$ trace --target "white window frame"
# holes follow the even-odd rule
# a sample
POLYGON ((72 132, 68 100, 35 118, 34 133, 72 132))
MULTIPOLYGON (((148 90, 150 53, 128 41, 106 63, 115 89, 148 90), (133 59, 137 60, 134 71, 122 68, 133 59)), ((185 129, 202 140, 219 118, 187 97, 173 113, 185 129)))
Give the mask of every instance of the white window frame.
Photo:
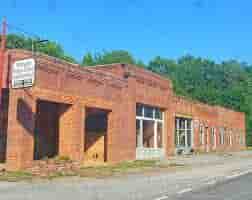
POLYGON ((136 116, 136 120, 139 120, 140 124, 140 139, 139 146, 136 147, 139 148, 148 148, 143 146, 143 121, 153 121, 154 123, 154 148, 157 149, 163 149, 164 147, 164 113, 165 112, 161 111, 162 119, 155 118, 155 115, 156 109, 160 109, 158 107, 150 106, 150 107, 154 108, 152 112, 152 118, 144 116, 145 112, 145 107, 148 105, 140 104, 140 103, 138 104, 142 106, 142 116, 137 116, 137 113, 136 116), (158 142, 157 138, 158 136, 157 131, 158 123, 161 123, 162 125, 162 148, 158 147, 158 142))
POLYGON ((213 148, 216 149, 217 145, 216 129, 215 127, 211 127, 210 135, 211 133, 210 138, 211 136, 211 145, 213 145, 213 148))
POLYGON ((205 130, 204 124, 200 124, 199 127, 199 131, 200 145, 205 145, 205 132, 204 128, 205 130))
POLYGON ((225 143, 225 128, 221 128, 219 129, 220 139, 220 145, 224 145, 225 143))
POLYGON ((232 138, 233 134, 232 130, 230 130, 229 135, 229 145, 232 146, 233 144, 233 136, 232 138))
POLYGON ((193 132, 194 134, 193 127, 193 119, 184 117, 176 116, 175 119, 175 124, 177 124, 177 127, 175 127, 175 135, 177 142, 177 144, 175 144, 178 148, 185 147, 183 148, 193 147, 193 132), (185 134, 185 146, 181 146, 180 142, 180 138, 178 132, 181 130, 183 130, 185 134), (180 128, 179 127, 179 120, 182 119, 180 118, 185 119, 185 127, 184 129, 180 128), (187 131, 190 130, 191 130, 191 144, 189 147, 188 142, 188 136, 187 131), (187 125, 188 125, 188 120, 192 121, 191 122, 191 128, 189 129, 187 125))

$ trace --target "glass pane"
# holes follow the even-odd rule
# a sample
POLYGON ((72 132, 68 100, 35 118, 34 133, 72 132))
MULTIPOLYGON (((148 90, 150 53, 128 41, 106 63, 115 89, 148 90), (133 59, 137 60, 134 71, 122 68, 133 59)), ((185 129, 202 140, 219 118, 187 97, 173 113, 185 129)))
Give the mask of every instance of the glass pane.
POLYGON ((199 129, 200 134, 199 138, 200 136, 199 140, 200 138, 200 143, 202 146, 203 142, 203 127, 204 126, 200 125, 200 131, 199 129))
POLYGON ((175 143, 177 147, 178 145, 178 138, 179 132, 177 131, 175 131, 175 143))
POLYGON ((158 148, 162 148, 163 144, 163 127, 162 123, 157 123, 157 142, 158 148))
POLYGON ((177 131, 179 129, 179 125, 180 123, 178 118, 175 119, 175 125, 177 131))
POLYGON ((185 119, 180 119, 179 128, 181 129, 185 129, 185 119))
POLYGON ((136 146, 139 147, 141 146, 140 142, 141 143, 140 135, 141 137, 140 130, 141 132, 140 127, 140 120, 136 120, 136 146))
POLYGON ((153 111, 154 109, 152 107, 148 106, 144 106, 144 117, 153 118, 153 111))
POLYGON ((190 147, 191 145, 191 138, 192 140, 191 135, 191 130, 187 130, 187 146, 190 147))
POLYGON ((184 130, 180 130, 179 133, 179 146, 184 147, 185 145, 185 131, 184 130))
POLYGON ((144 120, 143 123, 143 146, 146 148, 154 148, 154 121, 150 121, 144 120))
POLYGON ((215 137, 214 135, 215 133, 214 134, 214 129, 211 129, 211 141, 210 142, 213 146, 215 137))
POLYGON ((143 111, 142 113, 143 109, 143 106, 139 104, 137 104, 136 109, 136 115, 139 116, 143 116, 143 111))
POLYGON ((158 119, 162 120, 163 115, 162 117, 162 111, 159 109, 155 109, 155 118, 158 119))
POLYGON ((191 119, 187 119, 187 129, 191 129, 192 127, 192 120, 191 119))

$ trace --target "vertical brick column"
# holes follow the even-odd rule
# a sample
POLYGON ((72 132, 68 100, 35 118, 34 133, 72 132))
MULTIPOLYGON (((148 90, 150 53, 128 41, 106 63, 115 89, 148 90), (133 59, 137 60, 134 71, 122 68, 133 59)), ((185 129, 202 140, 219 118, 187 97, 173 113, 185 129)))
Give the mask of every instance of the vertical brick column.
POLYGON ((78 103, 77 103, 73 105, 60 105, 59 118, 59 155, 62 156, 68 156, 70 159, 75 160, 82 160, 84 152, 84 148, 85 120, 85 108, 83 107, 78 103))
POLYGON ((112 112, 109 113, 108 118, 107 144, 107 162, 117 162, 125 160, 135 160, 136 156, 136 106, 135 83, 135 79, 129 76, 128 81, 128 86, 122 89, 121 98, 115 103, 113 107, 112 112))
POLYGON ((175 134, 176 136, 175 129, 175 114, 174 110, 170 107, 170 109, 166 110, 165 109, 164 118, 164 135, 166 152, 166 156, 173 156, 175 152, 175 134))
POLYGON ((200 145, 199 143, 200 139, 199 136, 200 138, 199 127, 200 125, 198 124, 200 124, 198 119, 194 120, 193 121, 193 128, 192 126, 193 130, 193 149, 197 151, 198 150, 200 149, 200 145))
POLYGON ((206 130, 206 152, 210 152, 211 150, 211 130, 210 125, 206 130))
POLYGON ((7 146, 6 161, 8 170, 16 170, 28 167, 30 166, 33 160, 34 148, 34 138, 35 124, 36 104, 36 100, 32 97, 27 94, 28 90, 19 89, 15 90, 10 90, 9 103, 8 121, 7 140, 7 146))

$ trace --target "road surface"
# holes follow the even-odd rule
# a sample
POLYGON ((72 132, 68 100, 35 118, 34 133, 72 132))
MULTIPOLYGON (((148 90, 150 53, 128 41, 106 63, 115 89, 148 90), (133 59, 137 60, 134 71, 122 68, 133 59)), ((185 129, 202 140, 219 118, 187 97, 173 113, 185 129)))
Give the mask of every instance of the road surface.
POLYGON ((134 174, 120 177, 112 177, 103 179, 79 178, 78 177, 57 179, 52 181, 40 180, 42 181, 22 182, 13 183, 9 182, 0 182, 0 200, 52 200, 56 199, 65 200, 125 200, 163 200, 168 198, 164 197, 167 195, 169 200, 174 197, 175 200, 184 199, 222 199, 242 199, 240 200, 252 199, 252 175, 248 175, 244 177, 240 178, 236 175, 252 172, 252 151, 247 152, 242 152, 226 156, 211 154, 176 158, 176 163, 185 163, 185 168, 165 172, 155 173, 134 174), (213 188, 206 190, 198 189, 209 185, 213 188), (198 193, 187 192, 191 187, 193 191, 199 190, 198 193), (211 183, 218 183, 225 182, 225 184, 216 185, 211 183), (177 192, 181 194, 176 196, 177 192))
MULTIPOLYGON (((251 186, 252 180, 252 174, 248 174, 232 180, 223 183, 217 184, 211 187, 201 189, 197 191, 189 191, 182 194, 179 194, 175 197, 168 197, 167 200, 220 200, 251 200, 252 198, 252 190, 251 186)), ((162 200, 166 200, 165 198, 162 200)))

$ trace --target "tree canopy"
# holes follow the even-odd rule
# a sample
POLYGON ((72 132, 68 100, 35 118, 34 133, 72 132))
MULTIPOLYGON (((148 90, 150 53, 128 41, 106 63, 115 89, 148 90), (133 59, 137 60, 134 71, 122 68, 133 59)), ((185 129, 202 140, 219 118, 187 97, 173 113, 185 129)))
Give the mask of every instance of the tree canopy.
POLYGON ((12 49, 18 48, 21 49, 32 50, 32 42, 34 45, 34 50, 51 56, 65 60, 69 62, 77 63, 77 61, 71 56, 65 53, 62 46, 59 44, 55 42, 51 41, 49 41, 45 43, 37 43, 35 42, 40 40, 40 38, 36 38, 26 37, 22 35, 10 34, 8 35, 7 36, 7 48, 12 49))

